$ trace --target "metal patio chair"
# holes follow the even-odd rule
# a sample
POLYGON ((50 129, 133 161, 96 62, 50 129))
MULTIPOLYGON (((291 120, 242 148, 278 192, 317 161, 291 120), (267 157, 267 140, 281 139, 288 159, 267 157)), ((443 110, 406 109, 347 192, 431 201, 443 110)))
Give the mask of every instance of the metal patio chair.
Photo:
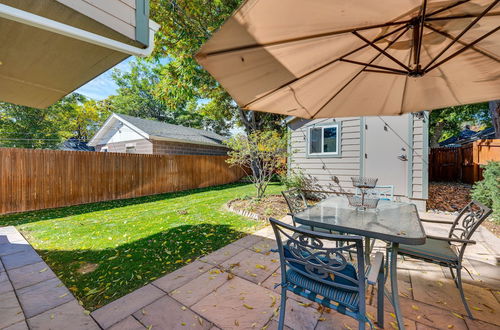
MULTIPOLYGON (((305 209, 310 208, 308 204, 303 191, 298 188, 292 188, 292 189, 281 192, 286 202, 289 209, 289 214, 292 218, 293 225, 297 227, 295 220, 295 214, 305 210, 305 209)), ((310 226, 303 225, 299 225, 298 228, 307 229, 328 233, 332 233, 329 230, 321 228, 317 228, 310 226)))
POLYGON ((365 289, 367 284, 378 284, 377 297, 378 308, 377 313, 377 322, 383 325, 384 281, 383 267, 384 259, 382 252, 377 252, 373 263, 367 274, 365 270, 363 244, 363 238, 359 236, 337 235, 315 232, 286 224, 270 217, 270 221, 276 237, 280 257, 281 275, 281 303, 278 329, 283 329, 285 317, 287 291, 290 291, 318 304, 354 318, 359 321, 359 329, 364 329, 367 321, 373 329, 373 325, 366 315, 365 289), (349 263, 342 253, 350 249, 356 250, 357 259, 356 265, 349 263), (337 247, 327 247, 328 242, 335 242, 337 247), (339 243, 344 243, 341 247, 339 243))
POLYGON ((433 263, 449 268, 453 279, 460 293, 462 301, 469 317, 473 320, 473 317, 464 294, 461 277, 462 262, 466 247, 470 244, 475 244, 476 242, 470 239, 481 223, 492 213, 492 210, 477 201, 471 201, 459 214, 453 222, 434 220, 420 220, 423 222, 442 224, 451 224, 451 228, 447 237, 441 237, 428 235, 424 245, 400 245, 398 252, 399 254, 428 262, 433 263))

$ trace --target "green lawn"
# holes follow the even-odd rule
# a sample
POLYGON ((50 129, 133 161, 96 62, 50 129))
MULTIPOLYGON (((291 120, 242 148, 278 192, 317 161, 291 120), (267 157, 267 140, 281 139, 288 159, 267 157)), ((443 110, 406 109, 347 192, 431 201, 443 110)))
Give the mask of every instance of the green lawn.
MULTIPOLYGON (((229 200, 254 194, 254 186, 247 184, 232 184, 216 187, 124 200, 98 203, 10 215, 0 217, 0 226, 13 225, 19 229, 59 277, 88 310, 93 310, 138 288, 153 280, 221 247, 259 228, 262 224, 235 214, 224 211, 221 207, 229 200)), ((268 189, 268 194, 278 193, 282 188, 277 184, 271 184, 268 189)))

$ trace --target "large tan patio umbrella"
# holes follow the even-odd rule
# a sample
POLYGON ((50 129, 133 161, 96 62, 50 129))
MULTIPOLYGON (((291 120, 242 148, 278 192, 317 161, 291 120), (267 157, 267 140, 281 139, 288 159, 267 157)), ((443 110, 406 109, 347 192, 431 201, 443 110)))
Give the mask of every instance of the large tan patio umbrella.
POLYGON ((196 57, 199 63, 214 76, 242 108, 308 118, 315 118, 372 115, 392 115, 491 100, 500 98, 500 0, 462 0, 458 1, 408 0, 248 0, 240 7, 200 50, 196 57))

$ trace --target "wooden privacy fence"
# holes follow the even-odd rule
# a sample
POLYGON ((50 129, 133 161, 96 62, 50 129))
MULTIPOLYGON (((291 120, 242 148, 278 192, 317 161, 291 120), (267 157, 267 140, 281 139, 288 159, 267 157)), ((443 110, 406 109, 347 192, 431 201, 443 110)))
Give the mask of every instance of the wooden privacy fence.
POLYGON ((482 174, 483 170, 479 165, 485 165, 489 161, 500 161, 500 139, 491 139, 487 140, 479 140, 469 144, 460 147, 446 148, 432 148, 429 155, 429 181, 458 181, 471 184, 483 179, 482 174))
POLYGON ((58 207, 103 201, 129 198, 212 186, 235 182, 244 176, 244 172, 236 167, 230 167, 226 162, 227 156, 183 155, 151 155, 107 153, 44 150, 0 148, 0 214, 58 207))

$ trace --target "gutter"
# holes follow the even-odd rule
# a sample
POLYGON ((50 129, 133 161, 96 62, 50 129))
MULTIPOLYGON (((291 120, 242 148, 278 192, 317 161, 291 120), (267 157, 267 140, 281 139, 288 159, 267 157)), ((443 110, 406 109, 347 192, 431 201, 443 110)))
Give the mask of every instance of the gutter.
POLYGON ((90 32, 65 24, 37 15, 2 4, 0 4, 0 17, 24 24, 79 40, 105 48, 131 55, 141 57, 147 57, 154 51, 154 35, 160 26, 150 20, 149 23, 149 44, 147 48, 142 48, 136 47, 90 32))

